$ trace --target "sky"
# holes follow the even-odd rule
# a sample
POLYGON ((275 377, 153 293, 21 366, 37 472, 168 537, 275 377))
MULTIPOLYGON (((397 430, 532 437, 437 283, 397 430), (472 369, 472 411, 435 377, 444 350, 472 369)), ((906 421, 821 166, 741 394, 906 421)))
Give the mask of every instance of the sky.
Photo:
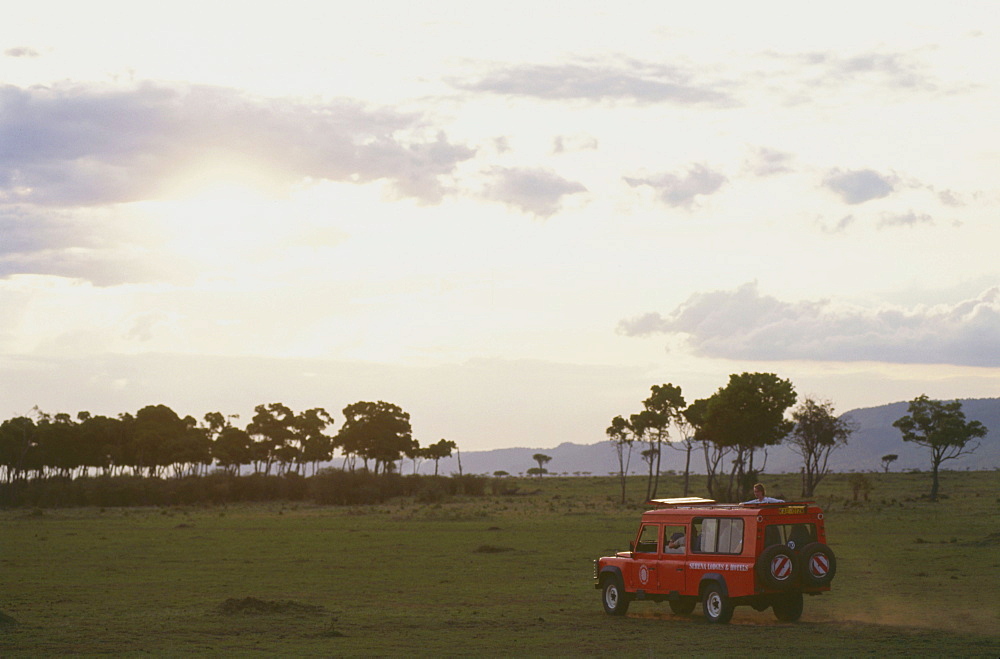
POLYGON ((196 418, 217 410, 248 423, 257 404, 281 402, 297 411, 323 406, 340 426, 342 408, 359 400, 386 400, 410 413, 415 437, 423 446, 446 437, 463 450, 601 442, 613 415, 637 413, 652 384, 677 384, 688 402, 709 396, 735 373, 760 370, 791 380, 800 396, 831 401, 838 412, 927 396, 939 399, 1000 397, 1000 130, 1000 22, 992 2, 685 3, 675 2, 254 2, 234 12, 232 2, 40 2, 6 6, 0 28, 0 418, 56 412, 116 415, 159 403, 196 418))

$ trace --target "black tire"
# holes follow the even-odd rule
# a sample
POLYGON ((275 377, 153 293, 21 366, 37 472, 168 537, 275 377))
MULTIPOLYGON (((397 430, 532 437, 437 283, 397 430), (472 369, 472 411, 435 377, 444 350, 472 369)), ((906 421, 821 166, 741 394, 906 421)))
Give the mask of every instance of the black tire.
POLYGON ((829 585, 836 573, 837 564, 835 554, 826 544, 816 542, 809 544, 802 548, 800 555, 801 575, 801 582, 808 587, 819 587, 829 585))
POLYGON ((629 607, 631 597, 625 591, 621 577, 617 575, 612 575, 604 580, 602 592, 602 602, 605 612, 609 615, 614 615, 618 616, 625 615, 629 607))
POLYGON ((669 601, 669 605, 672 612, 677 615, 689 615, 693 612, 697 600, 693 597, 683 597, 680 599, 669 601))
POLYGON ((760 555, 755 566, 756 574, 759 582, 767 588, 773 590, 789 590, 797 584, 799 575, 801 571, 799 559, 795 552, 785 545, 774 545, 765 549, 760 555))
POLYGON ((702 595, 702 603, 703 613, 706 619, 709 623, 720 624, 725 624, 729 622, 734 612, 734 606, 719 584, 712 582, 705 586, 702 595))
POLYGON ((779 621, 788 622, 792 622, 796 621, 800 618, 803 611, 803 597, 801 592, 796 592, 782 594, 776 597, 771 605, 775 616, 779 621))

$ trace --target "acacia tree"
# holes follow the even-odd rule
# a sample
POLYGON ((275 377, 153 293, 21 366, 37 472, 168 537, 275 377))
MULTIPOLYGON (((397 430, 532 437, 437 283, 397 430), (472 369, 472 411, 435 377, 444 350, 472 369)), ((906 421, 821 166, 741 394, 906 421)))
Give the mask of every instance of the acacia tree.
POLYGON ((546 473, 548 473, 544 465, 551 461, 551 457, 541 453, 537 453, 532 456, 532 459, 538 463, 538 468, 533 468, 528 470, 528 473, 536 475, 540 477, 546 473))
POLYGON ((40 464, 37 458, 38 454, 37 431, 35 423, 31 418, 22 416, 3 421, 0 425, 0 461, 5 473, 5 480, 10 481, 19 480, 31 470, 36 462, 40 464))
POLYGON ((670 384, 651 386, 651 395, 643 402, 644 410, 640 414, 640 421, 649 439, 649 448, 651 457, 655 457, 655 467, 650 460, 650 479, 647 485, 647 501, 657 497, 659 475, 661 470, 662 445, 669 440, 669 429, 683 418, 682 411, 686 405, 680 387, 670 384))
POLYGON ((621 494, 621 503, 624 504, 626 499, 626 484, 632 448, 635 436, 632 426, 621 416, 617 416, 612 419, 611 425, 606 430, 606 434, 613 445, 618 459, 621 494))
POLYGON ((736 492, 747 490, 758 473, 754 460, 756 451, 764 448, 766 461, 766 447, 779 443, 794 427, 793 422, 784 418, 785 411, 795 403, 796 395, 790 381, 782 379, 771 373, 745 373, 731 376, 727 386, 720 389, 703 403, 696 401, 688 418, 696 427, 696 438, 705 443, 706 464, 709 469, 708 486, 711 493, 723 494, 732 501, 736 492), (732 455, 731 470, 723 491, 719 477, 722 458, 732 455))
POLYGON ((132 464, 140 473, 144 468, 148 475, 154 477, 161 475, 164 469, 175 461, 170 452, 184 442, 183 438, 194 424, 194 420, 189 417, 182 419, 169 407, 161 404, 145 406, 137 412, 134 421, 134 432, 132 436, 134 449, 132 464))
POLYGON ((690 490, 690 478, 691 456, 693 451, 697 446, 697 441, 694 435, 694 429, 687 417, 687 407, 678 414, 676 424, 679 432, 682 438, 680 441, 670 443, 671 447, 677 450, 683 450, 685 453, 685 462, 683 486, 683 496, 688 497, 690 490))
POLYGON ((849 420, 834 416, 832 403, 827 401, 818 402, 807 397, 791 415, 795 426, 787 438, 791 449, 803 457, 804 464, 803 468, 802 497, 812 497, 815 488, 828 472, 828 458, 835 449, 846 445, 855 428, 849 420))
POLYGON ((448 440, 442 438, 437 442, 429 446, 422 450, 422 457, 434 460, 435 466, 434 476, 438 476, 439 461, 452 455, 453 450, 457 449, 457 445, 454 441, 448 440))
POLYGON ((203 415, 204 426, 211 443, 211 456, 215 463, 226 473, 233 475, 238 475, 242 465, 249 465, 252 461, 250 448, 252 441, 246 431, 233 426, 231 420, 240 418, 237 414, 225 415, 220 412, 210 412, 203 415))
POLYGON ((732 447, 722 442, 715 441, 714 434, 715 430, 708 424, 708 410, 710 399, 699 399, 694 401, 684 410, 683 414, 686 421, 692 429, 691 441, 698 443, 702 446, 705 459, 706 473, 706 488, 710 496, 716 496, 716 490, 720 488, 722 466, 732 447))
POLYGON ((295 415, 291 409, 281 403, 256 405, 253 419, 247 426, 246 431, 254 440, 251 446, 255 472, 259 472, 262 465, 265 476, 269 475, 272 467, 277 463, 280 469, 294 460, 298 453, 298 447, 293 444, 295 415))
POLYGON ((888 454, 883 456, 882 456, 881 460, 884 471, 884 473, 889 473, 890 464, 898 459, 899 456, 896 454, 888 454))
POLYGON ((325 428, 333 423, 333 418, 322 408, 312 408, 296 415, 292 421, 293 439, 298 445, 297 467, 302 467, 304 472, 304 465, 313 464, 313 474, 317 472, 319 462, 331 460, 333 453, 333 438, 324 433, 325 428))
POLYGON ((212 445, 212 455, 219 466, 227 473, 238 475, 241 467, 252 464, 253 460, 252 446, 253 441, 249 434, 243 429, 229 425, 220 430, 212 445))
POLYGON ((393 464, 414 445, 409 415, 396 405, 382 401, 374 402, 361 401, 348 406, 343 409, 345 420, 337 436, 335 443, 345 453, 345 459, 355 455, 361 457, 367 470, 369 460, 374 461, 374 472, 379 474, 380 468, 387 473, 393 464))
POLYGON ((931 500, 937 501, 939 489, 939 468, 942 462, 973 452, 979 447, 979 443, 971 440, 985 436, 989 430, 979 421, 966 421, 961 402, 957 400, 950 402, 929 399, 926 395, 921 395, 909 403, 908 414, 895 421, 892 425, 901 431, 904 440, 931 449, 932 485, 930 496, 931 500))

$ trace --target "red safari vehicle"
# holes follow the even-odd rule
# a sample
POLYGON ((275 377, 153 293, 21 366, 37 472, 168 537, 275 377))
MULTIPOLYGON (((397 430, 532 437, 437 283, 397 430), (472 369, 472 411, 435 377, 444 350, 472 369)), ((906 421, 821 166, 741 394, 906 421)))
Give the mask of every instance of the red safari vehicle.
POLYGON ((708 499, 693 497, 650 501, 658 508, 644 512, 631 550, 595 560, 595 587, 601 591, 604 610, 611 615, 624 615, 633 600, 667 601, 675 614, 687 615, 701 602, 706 620, 715 623, 729 622, 735 606, 748 605, 761 612, 770 606, 780 621, 795 621, 802 615, 804 594, 817 595, 828 590, 836 571, 836 557, 826 543, 823 512, 812 502, 720 504, 708 499))

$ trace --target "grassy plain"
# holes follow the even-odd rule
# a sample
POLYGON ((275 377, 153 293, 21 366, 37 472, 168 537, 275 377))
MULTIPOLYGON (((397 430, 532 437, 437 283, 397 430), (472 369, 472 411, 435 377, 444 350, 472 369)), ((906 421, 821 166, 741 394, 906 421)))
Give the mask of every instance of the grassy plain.
MULTIPOLYGON (((778 623, 771 613, 740 607, 729 626, 709 626, 700 615, 675 617, 665 604, 635 602, 626 618, 606 617, 592 584, 592 558, 627 547, 643 504, 616 504, 616 481, 611 478, 554 478, 522 480, 518 495, 452 500, 431 504, 407 500, 367 507, 323 507, 298 504, 187 508, 0 510, 0 656, 179 654, 221 655, 418 656, 755 656, 1000 656, 1000 472, 944 474, 941 491, 948 497, 935 504, 917 497, 929 488, 929 474, 867 474, 873 485, 868 502, 853 503, 848 475, 834 475, 821 485, 816 498, 827 511, 827 532, 840 564, 832 592, 808 600, 799 623, 778 623)), ((771 493, 795 496, 795 476, 767 477, 771 493)), ((680 495, 680 478, 668 477, 660 495, 680 495)), ((638 478, 629 485, 636 498, 645 490, 638 478)))

